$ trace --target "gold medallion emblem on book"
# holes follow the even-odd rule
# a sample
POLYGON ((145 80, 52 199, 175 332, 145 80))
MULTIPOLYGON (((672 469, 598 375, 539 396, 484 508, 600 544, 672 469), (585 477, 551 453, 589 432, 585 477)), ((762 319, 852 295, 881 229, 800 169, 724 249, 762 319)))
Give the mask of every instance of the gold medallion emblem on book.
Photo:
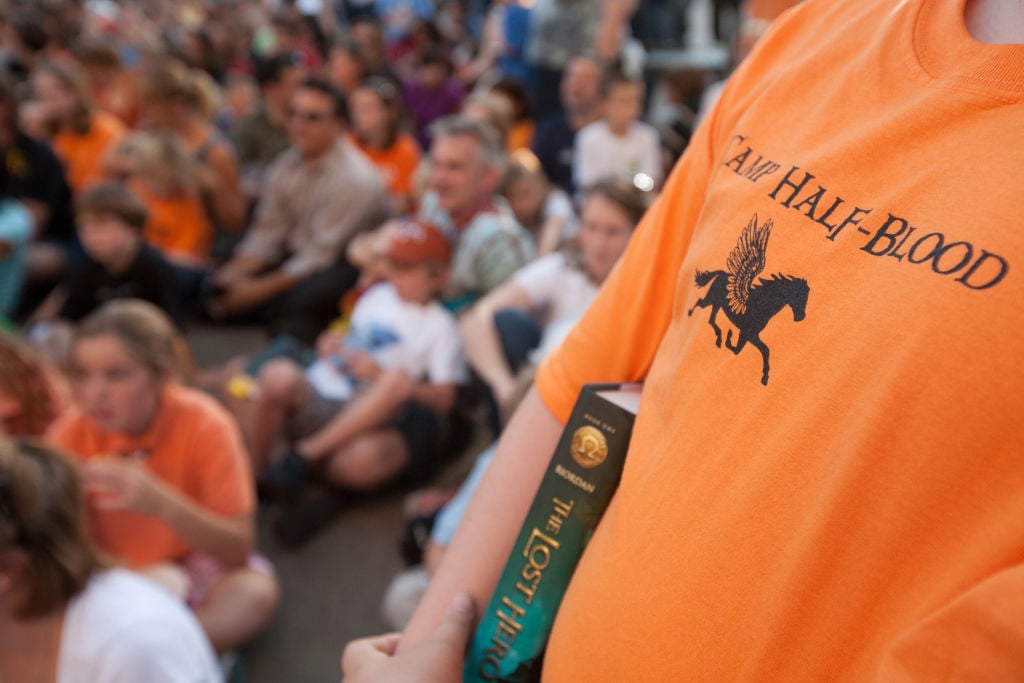
POLYGON ((585 468, 591 468, 600 465, 606 458, 608 454, 608 448, 605 435, 595 427, 587 425, 576 430, 573 436, 571 446, 571 453, 575 462, 585 468))

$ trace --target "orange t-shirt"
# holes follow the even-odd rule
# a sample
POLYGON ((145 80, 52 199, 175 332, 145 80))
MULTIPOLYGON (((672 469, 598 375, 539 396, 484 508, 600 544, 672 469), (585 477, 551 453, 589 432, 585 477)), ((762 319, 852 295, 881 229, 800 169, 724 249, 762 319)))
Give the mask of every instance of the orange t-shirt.
POLYGON ((101 163, 104 153, 124 135, 126 130, 124 124, 114 116, 102 111, 94 111, 90 120, 89 131, 83 135, 78 134, 66 129, 59 130, 52 140, 52 147, 63 164, 68 182, 72 190, 77 193, 85 186, 103 178, 103 172, 101 163))
POLYGON ((538 373, 537 386, 546 405, 564 422, 583 382, 645 379, 645 389, 621 484, 580 563, 559 611, 545 659, 545 681, 621 681, 1024 680, 1024 437, 1019 402, 1024 393, 1024 248, 1019 187, 1012 180, 1024 165, 1024 46, 982 45, 968 35, 960 1, 810 0, 779 20, 732 78, 589 311, 538 373))
POLYGON ((366 147, 352 135, 351 142, 366 156, 381 173, 385 179, 389 194, 393 196, 404 197, 411 195, 413 187, 412 180, 421 158, 420 149, 415 139, 410 134, 400 133, 394 144, 388 150, 379 150, 366 147))
MULTIPOLYGON (((50 429, 49 439, 83 462, 96 458, 144 451, 149 454, 144 464, 157 477, 201 506, 223 516, 233 518, 252 512, 255 504, 250 466, 239 431, 230 415, 213 399, 195 390, 178 386, 167 386, 162 396, 157 416, 145 434, 132 437, 100 431, 79 408, 73 408, 50 429)), ((100 547, 133 569, 161 562, 181 560, 190 553, 190 546, 168 524, 154 517, 127 511, 105 510, 89 505, 90 527, 100 547)))
POLYGON ((131 188, 145 204, 149 212, 144 231, 144 238, 173 261, 199 265, 208 261, 213 231, 203 203, 199 197, 184 194, 174 197, 162 197, 140 182, 132 182, 131 188))
POLYGON ((521 149, 529 149, 534 135, 535 126, 533 120, 523 120, 512 125, 508 133, 506 144, 506 151, 511 153, 521 149))

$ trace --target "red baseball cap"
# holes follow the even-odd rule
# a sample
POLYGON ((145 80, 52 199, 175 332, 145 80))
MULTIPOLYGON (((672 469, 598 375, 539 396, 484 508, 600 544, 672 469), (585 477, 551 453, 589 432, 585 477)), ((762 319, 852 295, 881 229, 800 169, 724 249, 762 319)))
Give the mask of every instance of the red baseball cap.
POLYGON ((390 260, 400 265, 413 266, 432 262, 446 265, 450 259, 452 248, 450 242, 443 232, 434 224, 416 219, 409 219, 397 223, 390 231, 387 255, 390 260))

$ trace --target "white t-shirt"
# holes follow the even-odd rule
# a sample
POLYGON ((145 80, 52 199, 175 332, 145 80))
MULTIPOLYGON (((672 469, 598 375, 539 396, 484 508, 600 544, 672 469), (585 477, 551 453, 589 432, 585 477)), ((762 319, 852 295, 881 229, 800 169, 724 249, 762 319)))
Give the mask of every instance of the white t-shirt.
POLYGON ((598 120, 581 129, 575 140, 573 174, 576 187, 583 190, 594 182, 610 176, 631 178, 641 172, 651 177, 655 184, 659 184, 663 175, 658 131, 652 126, 636 120, 624 136, 618 136, 613 134, 604 120, 598 120))
POLYGON ((573 326, 596 296, 598 288, 582 270, 571 263, 569 256, 562 251, 547 255, 522 268, 513 276, 513 280, 527 295, 533 307, 546 309, 546 320, 540 344, 531 354, 531 361, 539 361, 560 344, 573 326))
MULTIPOLYGON (((353 311, 350 329, 345 341, 346 347, 366 350, 378 365, 386 369, 402 369, 413 378, 435 384, 462 383, 467 379, 467 373, 461 340, 454 317, 436 301, 423 305, 402 301, 391 283, 384 282, 373 286, 359 298, 353 311)), ((341 368, 332 361, 320 359, 307 369, 307 377, 317 391, 328 398, 344 400, 351 396, 353 388, 341 368)))
POLYGON ((57 672, 57 683, 215 683, 223 680, 209 642, 192 614, 166 591, 148 580, 123 569, 109 569, 92 577, 85 590, 70 602, 65 614, 57 672))

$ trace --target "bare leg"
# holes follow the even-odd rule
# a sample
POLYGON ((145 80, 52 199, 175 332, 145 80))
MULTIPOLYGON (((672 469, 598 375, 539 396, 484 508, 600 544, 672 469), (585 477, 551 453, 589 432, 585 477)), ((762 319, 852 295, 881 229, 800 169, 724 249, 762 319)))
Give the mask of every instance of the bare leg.
POLYGON ((348 445, 329 456, 324 469, 324 476, 331 484, 348 490, 359 491, 370 491, 391 481, 403 470, 409 460, 409 453, 405 441, 396 429, 384 429, 369 433, 357 438, 348 445))
POLYGON ((280 599, 280 590, 276 579, 263 573, 247 568, 230 571, 211 587, 204 604, 195 609, 195 614, 215 650, 220 653, 239 647, 255 637, 270 621, 277 609, 280 599))
POLYGON ((246 429, 247 440, 255 474, 259 475, 266 466, 272 448, 283 432, 287 418, 308 401, 310 397, 310 387, 300 366, 287 359, 279 358, 267 362, 261 370, 259 377, 259 385, 251 413, 251 419, 246 429))

